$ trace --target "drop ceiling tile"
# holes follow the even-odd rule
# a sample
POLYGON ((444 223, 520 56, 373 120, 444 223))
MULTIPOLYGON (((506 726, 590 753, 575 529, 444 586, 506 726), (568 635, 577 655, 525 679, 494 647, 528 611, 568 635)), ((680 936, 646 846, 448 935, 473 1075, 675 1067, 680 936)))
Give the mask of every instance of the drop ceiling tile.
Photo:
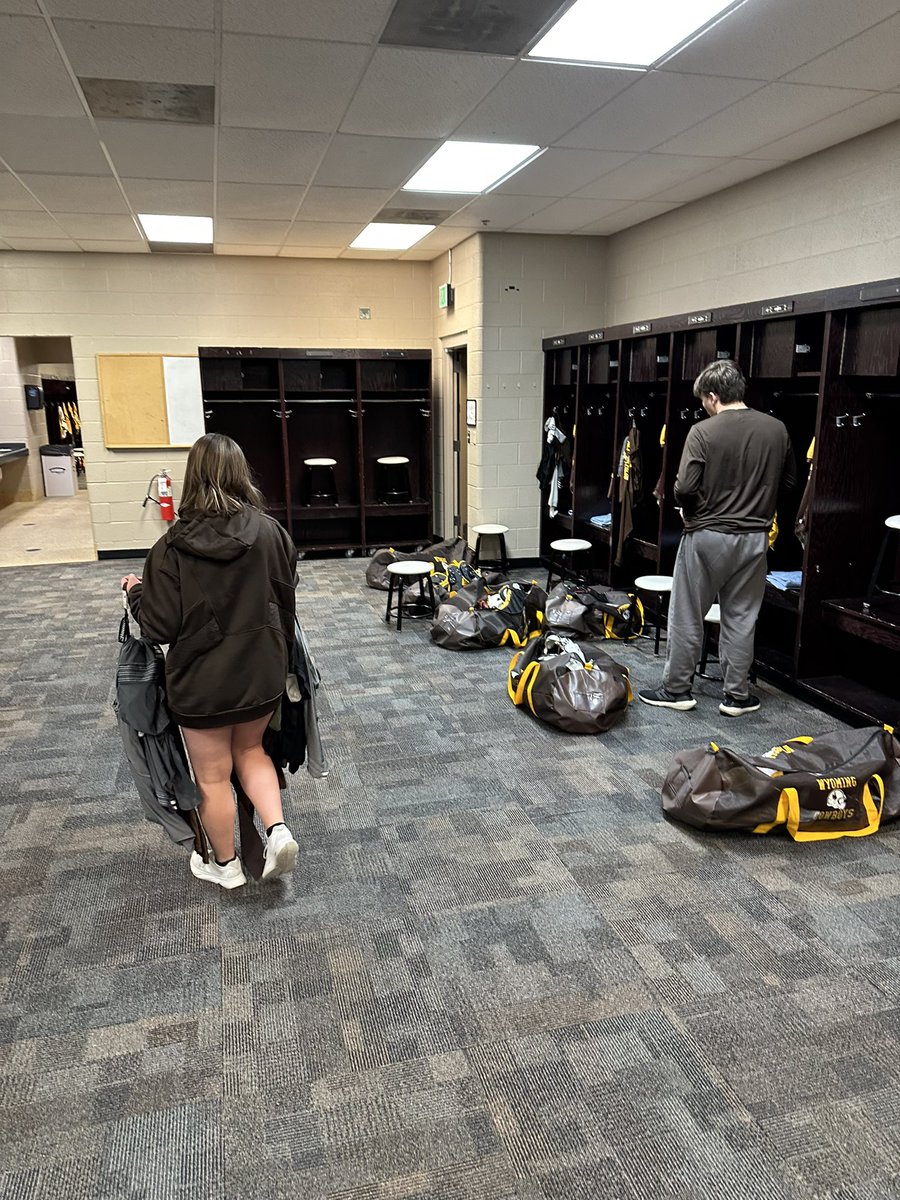
POLYGON ((790 82, 849 87, 863 87, 876 90, 896 89, 900 84, 900 14, 882 22, 838 47, 818 57, 785 77, 784 82, 790 82))
POLYGON ((634 156, 626 152, 582 150, 550 148, 536 160, 518 172, 495 190, 496 194, 564 197, 626 162, 634 156))
POLYGON ((13 14, 35 16, 40 16, 40 12, 38 8, 36 0, 0 0, 0 14, 13 14))
POLYGON ((339 223, 298 221, 291 227, 286 246, 312 246, 333 247, 343 249, 360 233, 366 222, 339 223))
POLYGON ((471 231, 465 228, 451 227, 444 225, 437 228, 414 246, 409 253, 416 251, 433 257, 439 253, 457 245, 471 235, 471 231))
POLYGON ((763 159, 796 159, 811 154, 900 119, 900 94, 889 93, 870 98, 861 103, 751 152, 747 157, 763 159))
POLYGON ((552 233, 570 233, 604 217, 622 206, 622 202, 599 199, 579 198, 569 198, 559 200, 540 211, 514 224, 515 232, 552 233))
POLYGON ((609 216, 584 226, 576 231, 579 235, 600 235, 607 236, 656 217, 681 206, 676 203, 642 201, 630 203, 609 216))
POLYGON ((208 216, 213 214, 213 182, 173 180, 139 179, 126 177, 121 180, 134 213, 145 213, 208 216))
POLYGON ((212 128, 179 124, 125 120, 104 120, 96 122, 101 138, 106 145, 120 177, 197 180, 212 180, 214 132, 212 128))
POLYGON ((215 38, 212 31, 163 28, 98 22, 58 20, 55 25, 70 63, 78 76, 189 84, 215 84, 215 38))
POLYGON ((44 206, 53 211, 57 210, 72 213, 96 213, 121 214, 127 212, 127 206, 113 176, 104 177, 39 174, 22 174, 22 178, 44 206))
POLYGON ((151 253, 149 246, 146 242, 140 241, 132 242, 112 241, 100 239, 77 238, 79 247, 86 252, 132 254, 143 253, 151 253))
POLYGON ((220 218, 215 222, 215 241, 220 244, 280 245, 289 229, 289 221, 255 220, 220 218))
POLYGON ((231 182, 304 185, 310 182, 329 143, 328 134, 297 132, 269 129, 222 128, 219 133, 218 154, 218 180, 231 182))
POLYGON ((652 153, 642 155, 609 173, 575 194, 580 197, 628 200, 649 199, 662 189, 710 170, 713 166, 721 165, 719 160, 696 156, 680 156, 652 153))
POLYGON ((40 17, 0 15, 0 45, 3 49, 3 66, 0 72, 0 114, 17 114, 52 117, 75 117, 83 114, 81 103, 44 20, 40 17))
POLYGON ((139 242, 144 241, 132 217, 104 214, 54 212, 58 222, 69 236, 80 242, 83 238, 122 242, 139 242))
POLYGON ((548 206, 548 198, 543 196, 520 196, 504 195, 495 192, 477 198, 447 220, 442 227, 473 229, 489 231, 504 230, 542 210, 548 206))
MULTIPOLYGON (((399 261, 423 261, 430 262, 444 252, 443 250, 420 250, 417 247, 399 254, 399 261)), ((458 241, 461 241, 465 235, 461 233, 458 241)), ((456 241, 453 245, 459 244, 456 241)))
POLYGON ((266 0, 265 4, 248 4, 246 0, 223 0, 223 29, 228 32, 369 44, 378 37, 393 6, 394 0, 327 0, 305 0, 299 5, 296 0, 266 0))
POLYGON ((397 0, 379 40, 384 44, 517 57, 551 19, 560 7, 559 0, 470 0, 397 0))
MULTIPOLYGON (((334 139, 315 177, 316 186, 400 188, 437 147, 435 140, 406 139, 338 134, 334 139)), ((416 193, 405 193, 413 198, 416 193)))
POLYGON ((13 175, 5 171, 0 171, 0 210, 27 211, 39 210, 40 206, 31 194, 13 175))
POLYGON ((664 68, 687 73, 713 74, 773 81, 857 34, 871 25, 896 13, 896 0, 872 0, 851 4, 844 0, 754 0, 739 7, 706 33, 668 60, 664 68))
POLYGON ((550 145, 640 77, 634 71, 608 70, 570 65, 524 61, 516 64, 491 93, 475 108, 454 133, 455 138, 475 140, 499 140, 550 145))
POLYGON ((304 193, 304 188, 300 186, 230 183, 219 183, 216 194, 217 217, 283 220, 292 220, 304 193))
POLYGON ((471 201, 481 193, 448 193, 408 192, 398 188, 384 207, 389 210, 422 211, 433 211, 440 215, 433 223, 439 223, 471 201))
POLYGON ((341 253, 344 247, 334 246, 298 246, 286 245, 280 249, 278 256, 296 258, 320 258, 337 259, 341 253))
POLYGON ((243 243, 237 244, 221 243, 217 241, 214 246, 214 253, 220 255, 266 257, 275 257, 279 251, 279 244, 249 244, 243 243))
MULTIPOLYGON (((153 0, 152 8, 143 0, 45 0, 46 8, 53 18, 69 18, 82 21, 161 26, 169 26, 184 29, 212 30, 214 26, 214 0, 153 0)), ((1 5, 9 0, 0 0, 1 5)))
POLYGON ((288 129, 330 133, 336 128, 362 76, 370 52, 363 46, 326 43, 295 39, 264 38, 244 35, 226 35, 223 39, 220 108, 220 121, 227 126, 288 129))
POLYGON ((68 239, 33 238, 8 236, 4 239, 11 249, 21 251, 74 252, 80 252, 80 248, 77 243, 68 239))
POLYGON ((659 149, 668 153, 683 154, 708 154, 712 156, 744 156, 807 125, 847 108, 870 97, 871 93, 834 88, 775 83, 768 85, 730 107, 665 142, 659 149))
POLYGON ((383 190, 359 188, 335 188, 313 187, 308 192, 298 215, 300 221, 359 221, 365 224, 372 220, 392 196, 390 190, 383 190))
POLYGON ((33 171, 51 173, 69 172, 82 175, 108 175, 109 167, 91 123, 86 117, 64 118, 19 115, 3 117, 0 121, 0 157, 6 160, 12 169, 21 172, 33 171))
POLYGON ((753 81, 672 74, 658 71, 647 73, 629 89, 615 98, 559 141, 560 146, 639 152, 656 148, 665 138, 670 138, 760 87, 753 81))
POLYGON ((41 210, 20 212, 4 210, 0 212, 0 236, 6 240, 22 238, 53 239, 66 239, 66 233, 50 214, 41 210))
POLYGON ((376 52, 341 124, 342 132, 407 137, 443 138, 450 135, 472 108, 511 68, 511 60, 484 55, 457 54, 380 46, 376 52))
POLYGON ((653 199, 663 202, 669 201, 683 203, 692 201, 726 189, 783 165, 782 161, 771 161, 760 159, 738 158, 728 161, 709 159, 705 161, 718 164, 709 170, 690 179, 659 191, 653 199))

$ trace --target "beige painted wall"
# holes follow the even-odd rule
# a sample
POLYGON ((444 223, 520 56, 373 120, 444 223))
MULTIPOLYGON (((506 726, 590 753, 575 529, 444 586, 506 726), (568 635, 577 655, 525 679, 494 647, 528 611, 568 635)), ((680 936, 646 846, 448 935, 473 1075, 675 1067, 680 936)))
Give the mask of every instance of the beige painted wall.
POLYGON ((109 451, 103 446, 95 355, 102 353, 193 354, 200 345, 238 345, 429 348, 433 342, 429 263, 362 260, 343 261, 225 257, 25 253, 0 253, 0 333, 24 337, 71 337, 87 467, 89 495, 97 549, 141 548, 151 545, 162 531, 155 507, 140 508, 149 477, 163 466, 169 468, 179 491, 186 455, 184 451, 109 451), (358 307, 371 308, 371 320, 359 320, 358 307))
POLYGON ((801 160, 613 236, 609 240, 609 302, 605 321, 616 324, 900 275, 900 121, 801 160))

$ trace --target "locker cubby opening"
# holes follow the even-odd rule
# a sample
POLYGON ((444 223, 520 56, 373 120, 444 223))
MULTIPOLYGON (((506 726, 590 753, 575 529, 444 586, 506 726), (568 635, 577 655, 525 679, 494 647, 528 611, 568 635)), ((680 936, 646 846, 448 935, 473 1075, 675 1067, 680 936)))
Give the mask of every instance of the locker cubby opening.
POLYGON ((232 393, 239 394, 270 393, 277 397, 279 393, 278 361, 268 359, 216 358, 200 358, 201 386, 205 393, 232 393))
POLYGON ((204 408, 206 430, 223 434, 233 439, 243 450, 253 474, 255 484, 263 494, 268 511, 280 520, 286 515, 284 461, 281 409, 269 401, 238 404, 227 402, 206 401, 204 408))
POLYGON ((654 492, 663 473, 664 447, 660 445, 667 414, 667 395, 664 390, 630 388, 620 400, 622 415, 619 428, 622 436, 615 455, 616 489, 618 495, 618 468, 625 440, 633 427, 637 429, 641 464, 641 496, 633 508, 633 537, 658 547, 660 523, 660 506, 654 492))
POLYGON ((304 460, 314 458, 332 458, 336 461, 333 470, 337 493, 338 506, 359 505, 359 476, 357 462, 358 417, 354 417, 355 407, 350 403, 288 403, 286 407, 287 419, 286 423, 290 469, 290 497, 292 512, 306 505, 310 497, 310 469, 304 466, 304 460))
POLYGON ((365 519, 365 541, 367 548, 374 550, 383 547, 409 548, 424 547, 432 541, 431 520, 430 511, 401 512, 396 508, 382 508, 376 515, 367 511, 365 519))
POLYGON ((618 376, 618 342, 592 345, 586 348, 584 366, 581 373, 582 382, 589 386, 603 386, 615 383, 618 376))
POLYGON ((409 459, 408 467, 410 503, 421 503, 430 501, 428 481, 428 466, 430 462, 430 407, 419 403, 399 402, 374 402, 370 400, 363 404, 362 451, 364 483, 364 501, 367 506, 378 504, 379 470, 377 460, 383 457, 405 457, 409 459))
MULTIPOLYGON (((615 435, 616 395, 609 389, 585 388, 579 406, 575 451, 576 458, 574 510, 576 519, 590 522, 591 517, 611 514, 610 481, 615 463, 615 435)), ((604 533, 607 540, 609 531, 604 533)))
POLYGON ((718 327, 705 327, 688 331, 680 335, 683 340, 682 355, 680 375, 682 380, 693 386, 693 382, 706 367, 717 361, 735 358, 737 343, 737 326, 731 325, 718 327))
POLYGON ((632 340, 624 344, 624 350, 628 364, 627 380, 631 383, 656 383, 668 380, 670 371, 670 343, 671 339, 669 333, 632 340))
POLYGON ((356 383, 356 364, 352 359, 285 359, 283 365, 285 394, 317 394, 333 392, 345 393, 349 396, 355 395, 356 383))
POLYGON ((786 380, 798 377, 818 375, 821 370, 825 323, 825 313, 812 313, 795 317, 758 322, 752 326, 751 336, 752 342, 750 375, 755 378, 781 379, 786 380))
POLYGON ((363 396, 383 394, 402 394, 417 393, 425 397, 429 393, 431 368, 430 359, 404 359, 363 359, 360 363, 360 384, 363 396))
POLYGON ((294 508, 292 512, 295 543, 304 550, 344 550, 359 549, 361 545, 361 528, 358 513, 341 512, 339 516, 322 516, 315 514, 310 515, 310 510, 294 508))
POLYGON ((573 388, 578 379, 578 347, 567 347, 548 352, 546 356, 546 383, 553 387, 560 387, 573 388))
MULTIPOLYGON (((747 390, 753 394, 747 398, 751 406, 772 415, 784 424, 788 432, 798 480, 798 487, 792 492, 779 496, 777 515, 778 535, 774 545, 768 552, 768 571, 799 571, 803 568, 804 550, 794 531, 798 511, 808 473, 807 455, 816 431, 816 421, 819 404, 819 394, 797 382, 788 389, 773 387, 754 381, 747 390)), ((787 592, 788 600, 796 597, 797 593, 787 592)))
POLYGON ((875 308, 851 310, 838 316, 842 327, 841 348, 839 373, 847 376, 897 377, 900 372, 900 306, 895 305, 875 308))

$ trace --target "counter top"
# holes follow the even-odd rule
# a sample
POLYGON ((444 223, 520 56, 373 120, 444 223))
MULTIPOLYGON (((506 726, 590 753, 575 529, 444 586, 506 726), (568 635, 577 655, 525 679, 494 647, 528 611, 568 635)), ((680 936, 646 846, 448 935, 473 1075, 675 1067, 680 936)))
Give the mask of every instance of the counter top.
POLYGON ((26 443, 0 441, 0 466, 6 463, 22 458, 27 457, 29 453, 28 448, 26 443))

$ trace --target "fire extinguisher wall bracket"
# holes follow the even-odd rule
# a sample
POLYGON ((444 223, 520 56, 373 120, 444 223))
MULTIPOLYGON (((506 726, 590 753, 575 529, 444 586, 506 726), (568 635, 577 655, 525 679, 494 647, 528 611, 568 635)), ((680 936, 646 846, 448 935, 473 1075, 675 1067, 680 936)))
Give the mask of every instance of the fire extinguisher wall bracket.
POLYGON ((168 522, 175 519, 174 503, 171 478, 166 470, 164 469, 152 476, 148 484, 147 492, 142 504, 144 508, 149 500, 157 504, 160 510, 161 519, 168 522), (151 494, 155 482, 158 495, 158 499, 151 494))

